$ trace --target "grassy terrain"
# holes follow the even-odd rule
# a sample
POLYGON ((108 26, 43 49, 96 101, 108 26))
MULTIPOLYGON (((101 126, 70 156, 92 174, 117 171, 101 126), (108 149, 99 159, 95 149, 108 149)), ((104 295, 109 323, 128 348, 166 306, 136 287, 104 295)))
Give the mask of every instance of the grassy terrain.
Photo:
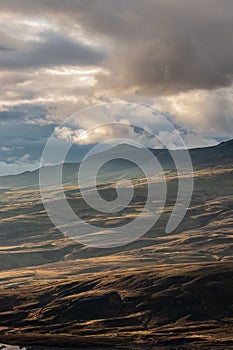
MULTIPOLYGON (((63 236, 52 224, 43 207, 39 191, 32 183, 26 186, 25 178, 20 179, 25 182, 23 187, 2 187, 0 194, 0 290, 0 343, 27 345, 60 347, 88 347, 89 350, 101 346, 108 348, 149 349, 233 349, 232 327, 233 323, 233 231, 233 169, 230 162, 227 166, 223 161, 222 166, 196 167, 194 174, 194 190, 191 204, 183 221, 175 231, 170 234, 164 234, 166 225, 176 200, 178 184, 176 171, 166 170, 168 193, 165 208, 159 220, 153 228, 137 241, 119 248, 105 249, 96 249, 83 246, 72 240, 63 236)), ((98 212, 89 207, 81 197, 79 189, 72 180, 71 169, 65 169, 71 181, 66 183, 65 188, 66 197, 74 211, 85 220, 101 228, 110 228, 120 226, 136 217, 145 204, 147 193, 147 182, 141 177, 132 180, 135 189, 133 199, 126 209, 112 216, 98 212)), ((110 201, 116 198, 115 184, 106 182, 98 187, 101 197, 110 201)), ((158 182, 161 178, 153 177, 151 181, 158 182)), ((208 150, 209 158, 214 150, 208 150)))
POLYGON ((82 347, 99 346, 103 347, 135 349, 150 349, 154 346, 162 346, 168 349, 202 349, 206 348, 217 349, 230 349, 233 345, 232 333, 233 329, 233 296, 232 292, 233 284, 233 263, 187 264, 171 266, 149 267, 91 274, 84 274, 77 277, 51 283, 39 283, 29 286, 23 286, 16 288, 1 288, 0 305, 0 338, 2 342, 7 342, 12 344, 72 347, 82 347))
MULTIPOLYGON (((33 266, 42 266, 46 264, 61 264, 65 261, 65 267, 72 260, 70 272, 77 268, 77 274, 88 269, 86 259, 91 259, 95 261, 89 267, 90 271, 103 269, 106 260, 105 268, 110 269, 148 265, 174 263, 228 261, 232 259, 232 246, 233 242, 232 231, 233 192, 232 185, 233 169, 207 169, 195 171, 195 186, 191 205, 184 220, 172 234, 164 235, 164 229, 176 199, 177 187, 177 180, 174 174, 168 173, 168 198, 165 209, 159 221, 147 234, 137 241, 123 247, 110 249, 97 249, 84 247, 69 238, 65 238, 53 225, 49 219, 42 205, 38 190, 25 190, 11 191, 7 190, 1 194, 0 225, 0 267, 1 271, 20 268, 29 268, 33 266), (109 258, 114 262, 109 265, 109 258)), ((88 207, 81 197, 78 188, 71 186, 66 187, 67 198, 75 211, 86 220, 100 227, 113 227, 128 222, 138 215, 146 200, 146 187, 143 179, 134 180, 135 192, 133 200, 127 208, 113 217, 96 211, 88 207)), ((103 197, 114 198, 115 190, 113 186, 108 185, 100 187, 100 192, 103 197)))

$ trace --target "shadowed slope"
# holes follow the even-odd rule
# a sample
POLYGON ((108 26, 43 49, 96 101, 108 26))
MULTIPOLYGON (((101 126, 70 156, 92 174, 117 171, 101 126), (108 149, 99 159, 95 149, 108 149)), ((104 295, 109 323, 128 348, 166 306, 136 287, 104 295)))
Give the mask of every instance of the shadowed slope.
POLYGON ((233 313, 233 263, 194 265, 161 266, 153 268, 133 269, 114 272, 105 272, 89 275, 83 275, 78 278, 56 282, 51 285, 35 285, 9 290, 1 289, 0 310, 1 341, 20 342, 20 344, 34 343, 52 345, 61 345, 98 344, 107 345, 117 346, 127 344, 128 348, 144 343, 156 345, 164 344, 185 345, 187 350, 190 343, 195 343, 199 346, 220 344, 227 349, 227 345, 233 345, 232 333, 233 313))

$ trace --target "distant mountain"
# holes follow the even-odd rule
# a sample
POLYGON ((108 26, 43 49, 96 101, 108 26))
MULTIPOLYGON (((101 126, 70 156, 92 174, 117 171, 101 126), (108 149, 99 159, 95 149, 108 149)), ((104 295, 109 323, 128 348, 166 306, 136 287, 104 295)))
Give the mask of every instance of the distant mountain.
POLYGON ((229 167, 233 165, 233 140, 228 141, 220 143, 220 144, 215 146, 203 148, 199 148, 190 150, 190 153, 192 160, 194 166, 203 168, 204 167, 224 166, 229 165, 229 167))
MULTIPOLYGON (((141 170, 131 162, 124 159, 125 155, 131 158, 136 155, 138 159, 144 159, 144 150, 128 144, 124 144, 115 147, 108 151, 90 156, 89 161, 93 161, 93 165, 99 159, 105 158, 105 152, 111 152, 111 157, 113 161, 107 163, 101 170, 99 174, 99 181, 107 182, 113 179, 119 179, 127 177, 132 178, 138 177, 142 175, 141 170)), ((215 146, 191 149, 189 150, 194 169, 200 169, 218 167, 229 167, 233 166, 233 140, 223 142, 215 146)), ((39 169, 32 171, 28 171, 18 175, 4 176, 0 177, 0 189, 9 188, 31 188, 38 187, 39 181, 39 169)), ((176 150, 170 151, 167 149, 151 149, 151 151, 165 170, 175 170, 175 165, 170 152, 174 154, 182 154, 183 150, 176 150)), ((63 166, 63 182, 66 183, 77 184, 77 175, 80 163, 65 163, 63 166)), ((45 168, 52 180, 55 173, 57 168, 63 165, 56 165, 45 168)))

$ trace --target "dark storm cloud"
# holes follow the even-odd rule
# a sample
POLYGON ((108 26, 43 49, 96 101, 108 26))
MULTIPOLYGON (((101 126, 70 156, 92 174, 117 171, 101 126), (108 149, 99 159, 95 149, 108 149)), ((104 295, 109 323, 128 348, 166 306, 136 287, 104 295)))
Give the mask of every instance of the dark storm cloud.
MULTIPOLYGON (((212 89, 232 84, 233 73, 233 0, 227 0, 136 0, 66 0, 47 0, 37 2, 29 0, 0 0, 0 5, 3 11, 16 15, 17 12, 25 15, 44 16, 65 25, 75 22, 82 26, 87 35, 93 35, 107 38, 111 44, 112 50, 105 63, 112 73, 111 77, 99 77, 99 82, 103 88, 133 89, 139 92, 160 94, 175 93, 192 89, 212 89)), ((70 51, 58 58, 49 51, 44 57, 41 50, 34 48, 32 52, 12 59, 11 65, 17 65, 15 61, 25 62, 30 65, 39 65, 40 60, 34 53, 40 53, 43 62, 55 60, 69 62, 74 62, 80 51, 79 47, 73 48, 68 44, 70 51)), ((89 57, 93 61, 93 56, 88 53, 82 53, 81 63, 87 62, 89 57)), ((52 42, 49 38, 47 44, 43 43, 41 47, 49 49, 52 42)), ((65 47, 64 43, 59 42, 58 38, 53 38, 60 48, 65 47)))
POLYGON ((96 49, 67 37, 64 36, 60 33, 49 31, 45 31, 40 36, 40 40, 28 42, 23 46, 14 50, 0 50, 0 69, 11 69, 41 67, 45 67, 63 65, 94 65, 101 61, 104 55, 96 49))
MULTIPOLYGON (((216 0, 193 1, 189 0, 169 0, 139 1, 135 0, 122 2, 112 0, 111 5, 102 6, 104 14, 93 11, 91 16, 87 16, 88 20, 83 15, 82 20, 95 30, 102 34, 109 33, 115 42, 115 50, 108 63, 111 71, 114 73, 110 80, 101 79, 102 84, 115 88, 134 88, 139 92, 164 94, 169 93, 175 93, 192 89, 211 89, 231 84, 233 76, 233 42, 232 38, 233 28, 233 1, 225 0, 220 1, 216 0), (106 17, 107 21, 100 21, 101 16, 106 17)), ((89 7, 87 14, 97 5, 95 0, 95 5, 89 7)))

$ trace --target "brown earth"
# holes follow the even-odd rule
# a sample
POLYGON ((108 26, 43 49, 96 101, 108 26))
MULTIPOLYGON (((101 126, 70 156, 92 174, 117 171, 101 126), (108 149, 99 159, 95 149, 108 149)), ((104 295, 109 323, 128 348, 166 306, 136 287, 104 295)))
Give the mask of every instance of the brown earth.
POLYGON ((156 346, 168 349, 206 349, 233 349, 233 263, 215 263, 203 264, 197 264, 169 265, 157 267, 150 267, 80 275, 80 277, 71 278, 61 281, 9 288, 1 288, 0 299, 0 342, 5 343, 25 345, 71 347, 111 347, 133 349, 141 348, 146 349, 156 346))

